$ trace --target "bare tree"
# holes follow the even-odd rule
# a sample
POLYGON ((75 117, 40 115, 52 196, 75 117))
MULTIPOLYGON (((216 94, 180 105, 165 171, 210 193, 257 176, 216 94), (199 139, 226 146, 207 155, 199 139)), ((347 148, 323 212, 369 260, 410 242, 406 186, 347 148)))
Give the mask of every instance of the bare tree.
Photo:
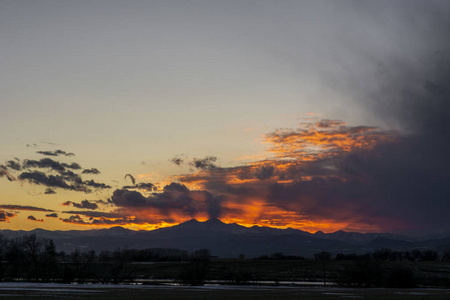
POLYGON ((26 261, 26 265, 29 273, 30 278, 32 278, 35 282, 39 281, 41 268, 41 256, 42 256, 44 241, 37 238, 36 234, 30 234, 23 237, 22 245, 24 252, 26 261))
POLYGON ((0 281, 3 281, 4 279, 5 273, 7 269, 8 265, 8 263, 4 263, 4 262, 6 258, 7 247, 9 243, 9 239, 3 236, 5 235, 0 234, 0 281))

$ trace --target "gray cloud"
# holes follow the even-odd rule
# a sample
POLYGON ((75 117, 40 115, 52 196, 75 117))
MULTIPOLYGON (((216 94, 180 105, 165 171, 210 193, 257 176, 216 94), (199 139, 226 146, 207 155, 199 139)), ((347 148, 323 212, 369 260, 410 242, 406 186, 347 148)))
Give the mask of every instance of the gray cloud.
POLYGON ((81 169, 81 167, 78 163, 74 163, 74 162, 70 164, 64 163, 62 163, 63 166, 67 168, 77 170, 81 169))
MULTIPOLYGON (((137 220, 126 217, 120 216, 122 217, 111 217, 112 214, 105 213, 104 215, 109 216, 107 217, 103 216, 99 214, 95 214, 97 217, 91 216, 88 221, 84 220, 80 215, 84 215, 88 216, 87 213, 81 212, 79 214, 73 215, 68 218, 59 218, 62 222, 81 225, 126 225, 132 223, 142 223, 142 221, 137 220), (113 218, 115 219, 110 219, 109 217, 113 218)), ((95 212, 90 212, 93 213, 95 212)))
POLYGON ((206 157, 201 159, 197 158, 195 158, 188 164, 195 168, 204 170, 213 169, 217 167, 217 165, 215 164, 217 160, 217 157, 213 156, 208 156, 206 157))
POLYGON ((8 171, 7 167, 6 167, 2 165, 0 165, 0 177, 5 177, 10 181, 14 181, 15 179, 15 177, 8 171))
POLYGON ((89 193, 92 191, 91 188, 100 189, 106 189, 111 187, 103 183, 98 183, 92 180, 82 181, 80 177, 76 174, 70 171, 63 172, 62 175, 46 175, 45 173, 38 171, 34 171, 32 172, 24 172, 19 175, 19 180, 26 180, 32 183, 40 185, 44 185, 53 188, 60 188, 68 190, 76 191, 80 192, 89 193))
POLYGON ((59 155, 66 156, 73 156, 76 154, 72 153, 68 153, 62 150, 57 150, 53 151, 36 151, 36 153, 48 156, 61 156, 59 155))
POLYGON ((198 213, 208 213, 212 217, 218 217, 220 214, 220 205, 218 204, 222 199, 219 197, 215 197, 210 193, 206 191, 191 191, 184 185, 174 182, 163 187, 163 192, 159 193, 154 193, 150 196, 146 197, 136 191, 132 191, 125 189, 119 189, 114 191, 110 201, 115 205, 120 208, 134 209, 145 208, 153 208, 158 210, 163 215, 168 215, 170 212, 175 210, 179 213, 193 218, 198 213))
POLYGON ((184 160, 183 159, 178 157, 175 157, 170 160, 170 161, 175 164, 179 166, 183 164, 184 160))
POLYGON ((109 212, 91 211, 63 211, 62 213, 70 214, 75 215, 83 215, 88 217, 99 218, 122 218, 126 217, 122 214, 120 213, 109 212))
POLYGON ((60 218, 61 221, 67 223, 83 225, 87 225, 89 223, 87 223, 78 215, 73 215, 68 218, 60 218))
MULTIPOLYGON (((43 158, 39 160, 35 160, 25 159, 21 165, 13 161, 7 161, 8 167, 7 167, 0 165, 0 176, 6 176, 10 180, 15 180, 8 170, 8 168, 18 171, 25 169, 27 170, 19 174, 18 179, 24 181, 40 185, 44 185, 48 187, 45 192, 45 194, 54 194, 55 192, 53 188, 58 188, 87 193, 92 192, 92 189, 105 189, 112 188, 108 185, 103 183, 99 183, 93 180, 83 180, 80 174, 74 173, 83 168, 76 162, 68 163, 61 162, 48 158, 43 158), (59 173, 56 176, 53 172, 59 173), (41 169, 45 169, 43 173, 41 169)), ((101 173, 95 168, 83 170, 82 174, 90 173, 91 174, 96 174, 101 173)), ((71 154, 61 150, 53 152, 54 156, 63 155, 68 156, 72 156, 71 154)))
POLYGON ((54 210, 51 210, 37 207, 31 206, 13 205, 0 205, 0 208, 4 209, 13 210, 18 210, 35 211, 50 212, 54 212, 54 210))
POLYGON ((92 174, 96 175, 101 173, 100 172, 99 170, 95 168, 90 168, 92 169, 84 169, 82 172, 82 174, 92 174))
POLYGON ((87 180, 83 182, 84 185, 95 188, 96 189, 107 189, 112 187, 108 185, 107 184, 95 182, 94 180, 87 180))
POLYGON ((138 189, 148 191, 156 191, 158 187, 151 183, 139 183, 132 186, 124 186, 121 188, 126 189, 138 189))
POLYGON ((32 215, 31 215, 27 217, 28 220, 38 222, 44 222, 44 220, 42 219, 38 219, 36 218, 32 215))
POLYGON ((19 180, 26 180, 32 183, 40 185, 44 185, 50 187, 55 187, 64 189, 85 192, 87 193, 91 191, 84 186, 80 184, 72 185, 66 182, 67 177, 64 177, 60 175, 46 175, 45 173, 37 171, 31 172, 24 172, 19 175, 19 180))
POLYGON ((45 194, 56 194, 56 190, 55 192, 52 188, 48 188, 45 190, 45 194))
POLYGON ((20 171, 22 168, 21 164, 15 161, 11 160, 10 160, 6 163, 6 167, 7 167, 16 171, 20 171))
POLYGON ((24 160, 23 165, 24 168, 32 168, 30 167, 37 168, 48 168, 52 170, 60 172, 61 171, 65 171, 66 169, 64 165, 59 162, 53 160, 49 158, 44 158, 38 161, 36 160, 27 160, 29 159, 24 160))
POLYGON ((59 217, 58 216, 58 214, 57 213, 53 213, 51 214, 47 214, 46 217, 55 218, 59 217))
POLYGON ((92 202, 88 200, 84 200, 80 203, 73 202, 71 201, 67 201, 62 204, 65 206, 71 205, 77 208, 84 209, 88 209, 93 210, 98 209, 98 205, 94 202, 92 202))

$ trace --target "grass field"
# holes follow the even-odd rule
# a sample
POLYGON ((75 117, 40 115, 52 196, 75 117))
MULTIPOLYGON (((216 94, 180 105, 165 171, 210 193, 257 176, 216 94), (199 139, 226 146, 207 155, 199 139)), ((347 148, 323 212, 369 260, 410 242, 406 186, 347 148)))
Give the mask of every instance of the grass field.
POLYGON ((146 299, 159 300, 179 300, 184 299, 189 300, 200 299, 229 300, 274 299, 278 300, 297 299, 384 299, 416 299, 439 300, 450 299, 450 290, 440 289, 347 289, 332 287, 322 288, 284 287, 242 286, 220 286, 190 287, 178 286, 174 287, 160 286, 116 285, 74 285, 52 284, 18 283, 0 283, 0 299, 5 300, 44 299, 94 299, 98 300, 109 299, 113 300, 120 299, 142 300, 146 299))

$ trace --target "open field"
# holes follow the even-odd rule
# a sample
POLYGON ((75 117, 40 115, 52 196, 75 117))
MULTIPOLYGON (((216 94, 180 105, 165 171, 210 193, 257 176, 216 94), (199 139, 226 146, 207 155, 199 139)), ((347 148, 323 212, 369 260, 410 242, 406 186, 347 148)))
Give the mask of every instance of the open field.
MULTIPOLYGON (((244 273, 249 275, 248 283, 261 283, 262 281, 275 283, 275 281, 323 281, 323 265, 321 261, 311 259, 299 260, 285 260, 225 259, 218 258, 210 260, 208 271, 206 275, 206 280, 227 280, 227 277, 231 272, 240 274, 244 273)), ((419 286, 434 287, 450 287, 450 263, 443 261, 404 261, 400 262, 390 261, 376 261, 376 264, 388 270, 397 266, 402 266, 412 271, 417 279, 419 286)), ((187 262, 156 262, 145 264, 132 264, 131 269, 135 278, 151 280, 152 279, 176 279, 187 262)), ((327 282, 336 282, 342 271, 351 266, 355 265, 356 261, 332 260, 328 260, 325 264, 327 282)))
POLYGON ((279 300, 296 299, 396 299, 414 299, 441 300, 450 299, 450 290, 440 289, 347 289, 331 287, 323 288, 286 287, 240 286, 215 286, 195 287, 171 286, 111 285, 74 285, 52 284, 18 283, 0 283, 0 298, 5 300, 42 299, 94 299, 98 300, 107 299, 130 299, 137 300, 150 299, 154 300, 209 299, 219 300, 226 299, 246 300, 253 299, 275 299, 279 300))

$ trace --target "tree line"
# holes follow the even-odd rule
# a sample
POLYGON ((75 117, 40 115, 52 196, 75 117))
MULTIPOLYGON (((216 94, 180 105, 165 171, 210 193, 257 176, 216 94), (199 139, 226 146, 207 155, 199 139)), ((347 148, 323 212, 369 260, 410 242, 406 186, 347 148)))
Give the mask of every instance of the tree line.
MULTIPOLYGON (((227 264, 212 278, 211 273, 212 268, 211 253, 208 249, 202 249, 192 252, 184 250, 164 248, 132 249, 118 249, 114 251, 102 251, 97 253, 93 250, 83 250, 77 249, 70 253, 57 250, 52 239, 37 238, 36 234, 31 234, 9 239, 0 234, 0 281, 23 281, 73 283, 120 283, 131 282, 137 278, 136 263, 145 262, 176 262, 175 272, 167 278, 188 285, 202 285, 206 279, 219 279, 234 285, 247 284, 256 280, 257 275, 253 273, 251 263, 247 268, 238 267, 227 264)), ((450 251, 444 251, 441 255, 432 249, 414 249, 410 251, 399 251, 386 248, 380 248, 371 253, 361 254, 349 254, 339 253, 334 256, 331 252, 323 251, 314 254, 314 259, 319 262, 311 265, 315 268, 314 275, 323 279, 324 284, 331 281, 343 286, 360 287, 413 287, 417 285, 417 270, 410 269, 411 263, 401 262, 432 261, 450 261, 450 251)), ((254 259, 261 265, 261 260, 268 260, 263 266, 270 266, 280 260, 299 261, 306 259, 302 256, 285 255, 279 251, 270 255, 264 255, 254 259)), ((245 255, 240 253, 238 261, 245 260, 245 255)), ((278 274, 274 273, 272 277, 276 278, 278 274)), ((450 281, 441 285, 450 285, 450 281)))
POLYGON ((114 251, 102 251, 98 254, 93 250, 83 250, 77 249, 70 253, 58 252, 52 239, 39 238, 34 234, 25 235, 20 237, 9 239, 0 234, 0 281, 25 281, 40 282, 83 283, 89 282, 104 283, 117 283, 130 281, 135 278, 131 262, 168 261, 176 262, 187 261, 191 262, 206 261, 205 257, 211 257, 209 250, 203 249, 190 253, 184 250, 164 248, 152 248, 139 250, 135 249, 118 249, 114 251))

